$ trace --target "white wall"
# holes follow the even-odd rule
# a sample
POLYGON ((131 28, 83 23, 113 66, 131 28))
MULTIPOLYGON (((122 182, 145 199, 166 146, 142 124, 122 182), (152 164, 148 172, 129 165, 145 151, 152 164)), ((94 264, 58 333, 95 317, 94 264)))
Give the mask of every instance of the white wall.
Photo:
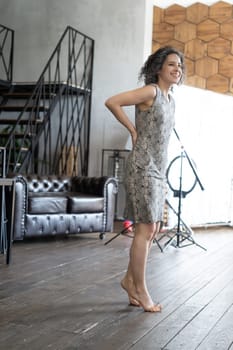
MULTIPOLYGON (((232 209, 233 158, 230 153, 233 148, 233 140, 232 136, 233 124, 233 97, 185 86, 181 86, 175 91, 176 103, 176 129, 184 147, 188 155, 195 163, 197 167, 196 172, 204 188, 204 192, 199 185, 183 200, 183 214, 189 223, 193 225, 212 223, 228 222, 233 218, 232 209)), ((180 144, 174 134, 171 140, 170 147, 170 161, 181 152, 180 144)), ((177 205, 177 200, 172 199, 172 204, 177 205)), ((184 176, 182 181, 186 182, 186 176, 184 176)), ((176 179, 178 179, 178 173, 176 179)))
MULTIPOLYGON (((89 175, 99 175, 101 170, 101 152, 103 148, 121 148, 126 142, 127 134, 123 127, 117 123, 104 106, 104 101, 111 95, 124 90, 134 88, 137 83, 137 76, 144 58, 145 4, 147 0, 66 0, 12 0, 8 1, 0 0, 0 23, 15 30, 15 60, 14 81, 36 81, 67 25, 70 25, 89 36, 95 40, 94 74, 93 81, 93 94, 89 175)), ((133 110, 128 113, 133 119, 133 110)))

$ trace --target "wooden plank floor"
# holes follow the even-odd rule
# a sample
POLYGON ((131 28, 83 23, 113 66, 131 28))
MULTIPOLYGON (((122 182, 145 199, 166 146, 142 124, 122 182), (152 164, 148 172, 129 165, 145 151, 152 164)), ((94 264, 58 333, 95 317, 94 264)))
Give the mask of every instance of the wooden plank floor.
MULTIPOLYGON (((125 272, 131 239, 121 235, 106 246, 99 238, 97 234, 85 234, 64 238, 13 243, 11 266, 5 266, 2 255, 0 255, 0 350, 7 350, 38 350, 86 350, 90 349, 103 350, 155 350, 159 349, 174 350, 226 350, 233 349, 233 229, 226 227, 216 229, 203 229, 195 232, 195 240, 208 249, 205 251, 194 245, 182 248, 169 247, 163 254, 155 243, 152 248, 147 271, 150 291, 153 297, 163 305, 163 312, 155 314, 147 313, 140 308, 129 306, 125 292, 121 289, 119 283, 125 272)), ((104 240, 108 239, 114 235, 109 234, 104 240)))

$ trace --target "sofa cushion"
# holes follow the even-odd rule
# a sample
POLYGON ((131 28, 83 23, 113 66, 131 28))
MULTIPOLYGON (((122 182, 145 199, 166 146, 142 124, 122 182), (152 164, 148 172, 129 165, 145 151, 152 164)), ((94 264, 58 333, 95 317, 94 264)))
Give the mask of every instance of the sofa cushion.
POLYGON ((47 193, 43 192, 33 193, 29 192, 28 205, 28 213, 33 214, 53 214, 66 213, 68 200, 64 192, 51 193, 47 192, 47 193))
POLYGON ((100 196, 96 196, 87 194, 79 193, 70 193, 66 196, 68 196, 68 212, 71 213, 92 213, 103 212, 104 210, 104 198, 100 196))

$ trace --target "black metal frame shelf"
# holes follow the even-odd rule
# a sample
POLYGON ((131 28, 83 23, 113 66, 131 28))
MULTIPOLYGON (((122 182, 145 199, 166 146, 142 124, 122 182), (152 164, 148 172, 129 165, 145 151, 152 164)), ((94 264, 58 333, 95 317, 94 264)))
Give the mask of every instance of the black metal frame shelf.
POLYGON ((124 180, 125 172, 125 164, 128 156, 131 150, 123 149, 102 149, 102 155, 101 176, 110 176, 115 177, 118 182, 118 192, 116 196, 115 207, 115 220, 124 220, 123 215, 124 214, 125 198, 124 180))

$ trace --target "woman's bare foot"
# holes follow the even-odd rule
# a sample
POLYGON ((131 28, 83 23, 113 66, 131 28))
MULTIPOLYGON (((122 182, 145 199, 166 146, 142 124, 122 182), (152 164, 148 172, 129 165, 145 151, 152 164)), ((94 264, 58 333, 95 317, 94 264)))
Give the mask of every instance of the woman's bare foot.
POLYGON ((142 306, 143 307, 145 312, 151 312, 155 313, 156 312, 161 312, 162 310, 162 306, 159 304, 152 304, 154 305, 147 307, 149 308, 145 308, 142 306))
POLYGON ((163 307, 159 304, 154 304, 149 294, 145 291, 141 293, 136 293, 135 287, 132 280, 128 279, 125 276, 121 282, 121 284, 122 288, 127 292, 129 300, 130 305, 139 307, 140 305, 144 310, 146 312, 161 312, 162 308, 163 307))
POLYGON ((159 304, 154 304, 154 303, 151 298, 149 294, 146 291, 142 293, 137 293, 137 299, 136 299, 140 306, 143 307, 144 311, 147 312, 161 312, 162 308, 163 307, 159 304))
POLYGON ((133 297, 133 294, 135 294, 135 288, 133 282, 125 277, 124 277, 121 282, 121 287, 127 292, 129 300, 129 305, 140 307, 140 303, 133 297))

